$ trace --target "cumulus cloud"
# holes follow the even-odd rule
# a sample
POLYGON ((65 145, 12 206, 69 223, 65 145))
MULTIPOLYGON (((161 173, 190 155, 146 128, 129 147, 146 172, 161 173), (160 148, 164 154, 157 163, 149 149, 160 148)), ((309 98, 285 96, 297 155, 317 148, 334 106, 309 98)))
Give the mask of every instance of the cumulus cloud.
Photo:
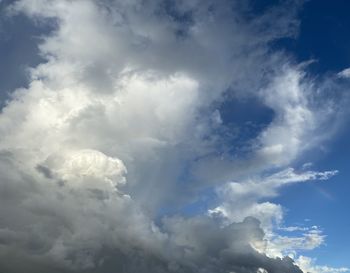
POLYGON ((269 44, 281 37, 294 37, 297 33, 298 22, 295 18, 300 5, 299 1, 290 1, 253 16, 249 5, 236 1, 165 1, 19 0, 7 8, 12 17, 21 12, 38 24, 49 24, 55 29, 43 35, 39 48, 45 62, 31 69, 28 87, 15 90, 0 115, 0 201, 0 255, 1 259, 0 270, 8 272, 116 272, 218 272, 255 273, 302 272, 290 256, 283 257, 285 250, 310 249, 321 244, 324 237, 317 228, 309 230, 301 237, 283 237, 274 233, 275 225, 282 221, 283 211, 280 205, 260 200, 276 196, 279 188, 292 183, 328 179, 337 171, 320 172, 306 171, 299 173, 288 166, 304 152, 318 144, 321 138, 315 137, 333 109, 313 107, 316 100, 312 85, 300 68, 294 65, 281 53, 272 53, 269 44), (239 145, 220 113, 220 105, 226 100, 240 100, 248 97, 254 99, 273 112, 273 119, 232 153, 232 146, 239 145), (218 193, 220 205, 206 213, 191 217, 161 214, 162 209, 184 207, 209 187, 218 193), (272 245, 277 250, 270 256, 272 245))

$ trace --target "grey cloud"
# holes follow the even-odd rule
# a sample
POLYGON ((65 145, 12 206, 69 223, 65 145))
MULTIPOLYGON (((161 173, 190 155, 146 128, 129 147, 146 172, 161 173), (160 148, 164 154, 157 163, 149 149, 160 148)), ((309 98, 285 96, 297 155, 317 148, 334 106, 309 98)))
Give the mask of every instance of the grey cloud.
POLYGON ((37 165, 36 170, 37 168, 37 171, 43 174, 46 178, 51 179, 54 177, 51 170, 47 167, 42 165, 37 165))

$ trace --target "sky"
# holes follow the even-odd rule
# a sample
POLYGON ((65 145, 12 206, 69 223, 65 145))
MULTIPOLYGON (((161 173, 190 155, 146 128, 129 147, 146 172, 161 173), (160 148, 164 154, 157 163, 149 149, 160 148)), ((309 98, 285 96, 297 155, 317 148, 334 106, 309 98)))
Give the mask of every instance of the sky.
POLYGON ((13 273, 29 272, 144 273, 337 273, 350 271, 348 226, 349 191, 349 103, 350 71, 349 2, 345 0, 267 0, 73 0, 0 0, 0 272, 13 273))

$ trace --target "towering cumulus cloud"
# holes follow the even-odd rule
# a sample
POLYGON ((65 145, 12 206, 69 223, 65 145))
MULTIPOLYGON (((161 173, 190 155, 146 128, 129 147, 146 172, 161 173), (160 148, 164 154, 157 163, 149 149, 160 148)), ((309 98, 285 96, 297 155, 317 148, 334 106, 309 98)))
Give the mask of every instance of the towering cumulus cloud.
POLYGON ((278 194, 278 189, 292 183, 329 179, 337 171, 319 172, 292 168, 291 164, 304 153, 327 137, 322 129, 334 112, 331 103, 325 101, 300 67, 282 53, 272 51, 273 42, 283 37, 294 37, 298 30, 297 13, 301 3, 292 0, 253 14, 249 1, 219 0, 18 0, 7 7, 7 14, 14 18, 25 15, 37 24, 50 26, 51 30, 40 38, 39 49, 44 61, 31 69, 28 87, 13 91, 0 116, 0 271, 8 273, 37 272, 104 272, 249 273, 265 272, 272 273, 303 272, 297 265, 310 264, 308 257, 298 256, 297 250, 314 248, 323 243, 324 235, 317 227, 307 228, 300 237, 287 237, 277 234, 282 225, 283 207, 266 200, 278 194), (239 119, 244 108, 259 110, 266 118, 245 122, 239 119), (207 210, 199 209, 201 201, 207 203, 207 210))

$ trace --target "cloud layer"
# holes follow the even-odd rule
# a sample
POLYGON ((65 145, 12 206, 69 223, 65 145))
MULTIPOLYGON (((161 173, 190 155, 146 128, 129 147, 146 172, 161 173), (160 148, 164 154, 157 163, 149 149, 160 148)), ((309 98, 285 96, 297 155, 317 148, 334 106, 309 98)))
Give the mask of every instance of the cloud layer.
MULTIPOLYGON (((274 230, 282 225, 283 212, 281 206, 264 200, 277 195, 279 188, 292 183, 328 179, 337 172, 298 171, 288 166, 328 136, 320 131, 334 113, 332 105, 325 102, 301 66, 294 65, 283 53, 271 51, 271 43, 282 37, 295 37, 299 21, 295 19, 301 3, 291 1, 253 16, 250 6, 240 1, 158 1, 22 0, 9 6, 7 12, 13 16, 21 12, 38 24, 50 24, 55 30, 42 36, 39 48, 45 62, 31 69, 29 87, 15 90, 0 115, 0 219, 0 261, 0 270, 8 272, 138 272, 270 272, 302 272, 290 256, 282 257, 301 249, 311 249, 320 245, 324 237, 317 228, 310 229, 301 237, 281 237, 274 230), (240 137, 247 124, 229 122, 221 115, 223 102, 243 101, 249 99, 261 104, 264 111, 272 111, 274 117, 264 123, 251 122, 255 137, 240 137), (185 215, 165 215, 165 209, 180 209, 199 199, 205 189, 215 193, 217 201, 208 212, 189 217, 185 215)), ((299 264, 309 266, 311 259, 299 257, 299 264)))

